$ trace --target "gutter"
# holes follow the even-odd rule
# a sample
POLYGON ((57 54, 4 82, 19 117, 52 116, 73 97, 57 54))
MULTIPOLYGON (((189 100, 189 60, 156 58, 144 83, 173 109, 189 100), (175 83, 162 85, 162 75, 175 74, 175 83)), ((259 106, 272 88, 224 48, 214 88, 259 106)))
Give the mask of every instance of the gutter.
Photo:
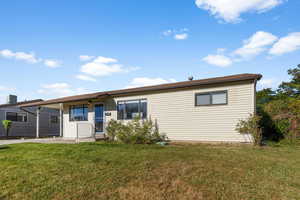
POLYGON ((232 83, 236 82, 241 81, 251 80, 256 82, 258 80, 262 77, 259 73, 255 77, 253 73, 251 76, 249 75, 245 77, 239 77, 232 79, 234 78, 227 80, 220 79, 222 80, 209 79, 198 82, 201 80, 189 81, 185 81, 185 83, 175 84, 166 84, 151 86, 142 87, 138 88, 126 89, 116 90, 93 94, 82 97, 80 94, 77 100, 75 96, 67 100, 63 98, 55 100, 55 99, 34 104, 29 104, 21 107, 41 106, 62 103, 71 102, 75 102, 96 99, 110 96, 127 95, 144 92, 163 91, 163 90, 176 89, 191 88, 199 86, 205 86, 213 84, 232 83))

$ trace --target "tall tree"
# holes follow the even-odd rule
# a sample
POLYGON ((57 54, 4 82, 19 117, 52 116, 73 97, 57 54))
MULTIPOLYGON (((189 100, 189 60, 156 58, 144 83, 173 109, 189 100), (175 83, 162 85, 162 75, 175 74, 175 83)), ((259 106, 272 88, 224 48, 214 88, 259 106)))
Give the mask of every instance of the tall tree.
POLYGON ((299 98, 300 96, 300 63, 296 68, 290 69, 288 70, 288 74, 292 77, 290 82, 282 82, 279 86, 278 92, 277 90, 279 96, 284 97, 294 97, 299 98))

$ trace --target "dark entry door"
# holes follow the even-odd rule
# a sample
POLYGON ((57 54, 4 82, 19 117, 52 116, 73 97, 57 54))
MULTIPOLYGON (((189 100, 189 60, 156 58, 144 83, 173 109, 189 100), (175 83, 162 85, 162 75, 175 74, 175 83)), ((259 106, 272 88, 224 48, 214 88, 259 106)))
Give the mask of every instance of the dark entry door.
POLYGON ((95 132, 98 133, 103 133, 104 131, 104 108, 103 104, 96 104, 95 107, 95 132))

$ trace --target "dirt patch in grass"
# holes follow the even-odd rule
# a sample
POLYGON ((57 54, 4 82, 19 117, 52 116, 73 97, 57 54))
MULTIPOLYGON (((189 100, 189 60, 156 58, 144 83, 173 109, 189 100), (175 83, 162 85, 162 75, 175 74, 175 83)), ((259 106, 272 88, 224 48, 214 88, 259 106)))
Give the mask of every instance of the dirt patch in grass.
POLYGON ((135 200, 142 199, 179 199, 186 200, 199 199, 199 200, 203 199, 203 194, 201 190, 186 181, 184 175, 191 169, 183 163, 179 162, 180 163, 174 163, 173 162, 171 166, 170 163, 166 163, 144 174, 142 174, 138 177, 124 186, 119 188, 117 190, 121 199, 131 199, 135 200))

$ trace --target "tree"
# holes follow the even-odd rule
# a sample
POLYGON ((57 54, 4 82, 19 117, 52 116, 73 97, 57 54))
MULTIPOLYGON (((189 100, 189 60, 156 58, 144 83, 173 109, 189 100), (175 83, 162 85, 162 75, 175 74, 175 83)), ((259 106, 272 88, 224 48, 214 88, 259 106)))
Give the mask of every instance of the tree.
POLYGON ((288 70, 288 74, 292 77, 290 82, 283 82, 279 85, 279 89, 277 91, 278 95, 283 98, 286 97, 291 97, 300 98, 300 63, 296 68, 288 70))
POLYGON ((3 119, 2 124, 6 132, 6 137, 10 136, 9 135, 9 131, 11 127, 12 123, 12 121, 8 120, 4 120, 3 119))
POLYGON ((273 100, 276 96, 275 97, 276 93, 275 91, 274 91, 270 88, 266 88, 261 90, 256 93, 257 104, 262 104, 267 103, 273 100))
POLYGON ((288 97, 289 98, 275 100, 268 103, 264 106, 264 111, 270 115, 274 123, 274 125, 278 132, 279 132, 285 136, 285 138, 289 139, 291 141, 295 141, 296 138, 300 136, 299 130, 300 126, 300 100, 294 98, 288 97))
POLYGON ((293 140, 300 136, 299 130, 300 128, 300 68, 300 64, 294 68, 287 71, 291 77, 290 81, 282 82, 279 86, 277 90, 273 91, 272 89, 268 88, 262 90, 257 92, 257 113, 262 117, 260 121, 260 125, 262 128, 264 138, 270 139, 276 141, 278 141, 284 138, 288 139, 293 140))

